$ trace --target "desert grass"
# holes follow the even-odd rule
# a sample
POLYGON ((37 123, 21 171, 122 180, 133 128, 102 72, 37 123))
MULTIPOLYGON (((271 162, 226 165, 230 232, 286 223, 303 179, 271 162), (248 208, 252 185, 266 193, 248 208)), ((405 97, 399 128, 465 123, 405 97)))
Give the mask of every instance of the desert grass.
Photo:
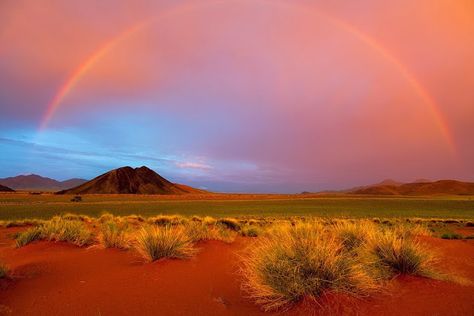
POLYGON ((192 242, 182 227, 172 227, 168 226, 162 227, 150 226, 146 226, 139 231, 136 235, 135 242, 135 247, 139 254, 148 261, 155 261, 162 258, 181 259, 191 258, 196 252, 192 242))
POLYGON ((82 221, 70 220, 65 220, 60 217, 54 217, 53 219, 44 223, 40 226, 42 238, 51 241, 61 241, 68 242, 74 244, 78 246, 84 246, 92 243, 93 239, 92 233, 82 221))
POLYGON ((217 220, 217 224, 220 225, 221 225, 228 229, 235 231, 240 231, 241 227, 241 226, 238 220, 234 218, 222 218, 217 220))
POLYGON ((229 230, 215 222, 212 224, 207 224, 204 222, 200 222, 192 221, 184 225, 184 230, 186 234, 192 242, 195 242, 213 240, 221 241, 227 243, 231 243, 236 239, 237 233, 233 231, 229 230))
POLYGON ((42 235, 41 229, 37 227, 32 227, 18 234, 16 238, 16 247, 19 248, 25 246, 34 241, 37 240, 41 239, 42 235))
POLYGON ((358 248, 364 243, 371 239, 375 239, 377 234, 379 233, 379 229, 373 222, 366 220, 362 220, 357 222, 345 221, 340 221, 335 223, 333 227, 331 227, 332 231, 342 243, 347 250, 353 250, 358 248))
POLYGON ((160 216, 149 217, 147 221, 148 223, 160 226, 171 226, 182 225, 188 222, 188 218, 178 215, 158 215, 160 216))
POLYGON ((30 228, 18 235, 16 239, 16 247, 22 247, 36 240, 61 241, 72 243, 79 246, 83 246, 92 243, 93 239, 92 233, 82 221, 69 220, 56 216, 50 220, 42 222, 42 224, 36 227, 30 228))
POLYGON ((99 243, 105 248, 109 248, 128 249, 131 245, 131 239, 128 224, 125 220, 124 222, 108 221, 110 222, 103 223, 100 227, 98 238, 99 243))
POLYGON ((434 253, 419 241, 410 236, 402 235, 398 232, 394 230, 387 230, 375 236, 377 238, 370 239, 362 251, 363 255, 370 259, 372 264, 376 265, 380 272, 389 276, 401 274, 407 274, 433 278, 437 278, 438 273, 435 268, 437 259, 434 253))
POLYGON ((247 225, 243 225, 241 228, 240 234, 245 237, 257 237, 262 234, 263 230, 263 228, 253 224, 245 224, 247 225))
POLYGON ((0 279, 2 279, 7 278, 9 274, 9 270, 7 266, 5 264, 1 263, 0 264, 0 279))
POLYGON ((243 263, 242 272, 244 279, 243 288, 249 296, 266 311, 284 308, 304 298, 317 299, 326 291, 341 292, 357 295, 364 295, 379 288, 376 278, 367 273, 365 267, 359 262, 355 256, 349 255, 342 241, 334 234, 327 233, 320 224, 311 223, 291 225, 281 225, 275 228, 268 234, 259 238, 255 244, 242 259, 243 263))

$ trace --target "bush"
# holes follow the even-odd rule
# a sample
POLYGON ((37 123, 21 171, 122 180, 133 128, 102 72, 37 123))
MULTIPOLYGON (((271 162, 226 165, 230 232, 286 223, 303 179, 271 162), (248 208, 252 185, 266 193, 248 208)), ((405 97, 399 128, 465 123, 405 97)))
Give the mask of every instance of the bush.
POLYGON ((143 257, 149 261, 154 261, 163 258, 172 258, 181 259, 188 258, 194 255, 196 251, 193 247, 192 243, 182 228, 162 227, 157 227, 153 226, 151 227, 145 227, 137 233, 136 240, 136 249, 143 257))
POLYGON ((351 294, 363 294, 376 289, 377 285, 376 281, 366 273, 364 267, 358 262, 354 256, 348 254, 343 243, 332 234, 323 231, 322 227, 314 223, 297 224, 293 227, 286 225, 281 225, 273 229, 271 233, 259 238, 243 261, 244 290, 265 310, 272 310, 285 307, 304 298, 316 299, 326 291, 344 292, 351 294))

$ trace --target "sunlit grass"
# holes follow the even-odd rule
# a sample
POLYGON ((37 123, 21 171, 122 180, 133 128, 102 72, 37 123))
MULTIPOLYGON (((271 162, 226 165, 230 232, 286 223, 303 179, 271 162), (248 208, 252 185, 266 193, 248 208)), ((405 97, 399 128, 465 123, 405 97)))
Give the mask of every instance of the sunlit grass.
POLYGON ((101 224, 99 233, 98 240, 101 245, 106 248, 111 248, 128 249, 131 243, 131 239, 128 227, 127 222, 118 223, 114 221, 111 221, 101 224))
POLYGON ((196 249, 193 246, 192 242, 185 232, 183 228, 169 227, 163 227, 149 226, 143 228, 137 232, 135 240, 135 247, 139 254, 148 261, 155 261, 162 258, 183 259, 191 257, 196 253, 196 249))
POLYGON ((295 226, 283 225, 275 228, 263 237, 259 238, 256 243, 243 258, 243 274, 245 281, 243 287, 250 297, 265 310, 271 310, 283 308, 304 298, 318 299, 325 291, 342 292, 355 295, 363 295, 375 290, 379 287, 375 279, 368 274, 362 265, 355 257, 348 254, 342 241, 333 234, 326 233, 320 224, 299 224, 295 226))

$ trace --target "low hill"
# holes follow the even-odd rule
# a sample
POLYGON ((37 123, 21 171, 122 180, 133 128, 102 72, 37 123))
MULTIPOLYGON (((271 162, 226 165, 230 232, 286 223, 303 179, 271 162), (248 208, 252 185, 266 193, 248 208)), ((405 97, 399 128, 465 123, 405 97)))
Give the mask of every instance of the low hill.
POLYGON ((71 179, 63 181, 58 181, 54 179, 49 178, 40 176, 35 174, 28 175, 21 175, 13 177, 4 178, 0 179, 0 185, 6 186, 16 190, 35 190, 54 191, 68 189, 79 185, 86 182, 88 180, 80 179, 71 179))
POLYGON ((350 193, 356 194, 379 195, 474 195, 474 183, 451 180, 438 180, 440 181, 428 182, 419 182, 407 183, 399 185, 377 185, 355 190, 350 193))
POLYGON ((0 185, 0 192, 14 192, 14 190, 6 186, 0 185))
POLYGON ((132 168, 127 166, 109 171, 85 183, 74 188, 58 192, 58 194, 161 194, 165 195, 178 194, 189 194, 204 193, 205 191, 196 189, 191 187, 172 183, 152 170, 144 166, 139 168, 132 168))

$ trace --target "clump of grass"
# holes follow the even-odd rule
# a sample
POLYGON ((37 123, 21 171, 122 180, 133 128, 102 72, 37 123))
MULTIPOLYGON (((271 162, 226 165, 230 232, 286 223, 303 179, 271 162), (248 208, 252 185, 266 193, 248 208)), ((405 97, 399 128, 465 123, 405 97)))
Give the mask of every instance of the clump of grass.
POLYGON ((114 221, 115 219, 114 215, 107 212, 104 212, 98 219, 98 220, 100 223, 104 223, 114 221))
POLYGON ((196 242, 210 240, 216 240, 225 242, 230 243, 234 241, 236 237, 236 233, 218 225, 214 224, 204 224, 204 222, 190 222, 184 226, 184 229, 186 234, 192 242, 196 242))
POLYGON ((50 221, 46 221, 40 227, 42 239, 45 239, 51 241, 63 241, 72 243, 79 246, 89 245, 92 241, 92 234, 83 222, 79 221, 67 221, 59 217, 54 217, 50 221))
POLYGON ((193 247, 192 241, 190 239, 185 233, 183 229, 179 227, 161 227, 152 226, 148 227, 145 227, 137 233, 136 240, 136 249, 147 261, 154 261, 163 258, 170 258, 183 259, 188 258, 194 255, 196 251, 193 247))
POLYGON ((117 223, 113 221, 109 221, 111 222, 103 223, 100 227, 100 232, 98 238, 100 244, 107 248, 111 248, 128 249, 130 246, 130 240, 126 223, 117 223))
POLYGON ((242 270, 244 278, 243 289, 265 310, 271 310, 283 308, 304 298, 316 299, 326 291, 342 292, 357 295, 367 293, 378 288, 376 281, 365 270, 355 257, 346 253, 344 244, 333 234, 325 232, 320 225, 309 223, 307 224, 296 224, 295 226, 283 225, 273 229, 271 233, 259 238, 256 243, 249 251, 248 255, 243 258, 243 266, 242 270))
POLYGON ((259 227, 254 225, 249 224, 242 226, 242 227, 240 232, 242 236, 247 237, 258 237, 262 232, 262 228, 259 227))
POLYGON ((148 218, 148 223, 160 226, 172 226, 181 225, 185 224, 188 220, 188 219, 182 216, 178 215, 158 215, 160 216, 156 216, 148 218))
POLYGON ((18 234, 16 238, 16 247, 20 248, 21 247, 25 246, 33 241, 41 239, 42 235, 41 229, 38 227, 32 227, 18 234))
POLYGON ((347 221, 336 223, 332 229, 335 234, 340 240, 343 244, 347 250, 352 250, 356 249, 369 239, 374 237, 379 231, 379 230, 372 221, 360 221, 356 223, 347 221))
POLYGON ((66 220, 61 217, 55 217, 48 221, 44 221, 40 226, 34 227, 20 233, 16 238, 16 247, 22 247, 36 240, 45 239, 51 241, 65 241, 81 246, 82 246, 92 243, 92 233, 87 228, 83 222, 72 220, 66 220))
POLYGON ((457 239, 463 239, 463 236, 459 234, 455 233, 445 233, 441 235, 441 238, 444 239, 448 239, 452 240, 457 239))
POLYGON ((412 238, 401 236, 396 231, 385 231, 369 241, 367 245, 369 253, 368 258, 380 269, 382 273, 387 273, 388 275, 401 274, 408 274, 429 277, 435 277, 436 273, 434 269, 434 265, 436 261, 433 253, 418 241, 412 238))
POLYGON ((7 266, 5 264, 1 263, 0 264, 0 279, 7 278, 9 274, 9 270, 7 266))
POLYGON ((234 231, 240 231, 241 227, 240 223, 236 219, 232 218, 223 218, 217 220, 217 224, 222 225, 227 228, 234 231))

